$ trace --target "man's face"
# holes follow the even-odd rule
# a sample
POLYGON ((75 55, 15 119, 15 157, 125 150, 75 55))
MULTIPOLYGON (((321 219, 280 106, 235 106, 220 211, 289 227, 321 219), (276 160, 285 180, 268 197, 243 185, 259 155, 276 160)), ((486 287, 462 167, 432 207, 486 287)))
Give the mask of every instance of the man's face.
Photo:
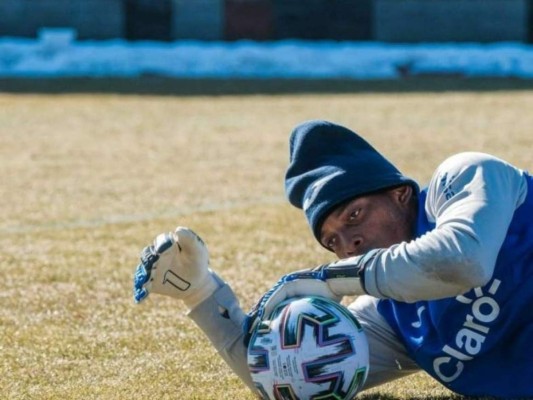
POLYGON ((340 205, 327 216, 321 228, 320 242, 327 248, 335 253, 340 259, 363 254, 374 248, 386 248, 398 243, 411 240, 416 212, 416 206, 412 203, 413 189, 407 185, 377 193, 361 196, 340 205))

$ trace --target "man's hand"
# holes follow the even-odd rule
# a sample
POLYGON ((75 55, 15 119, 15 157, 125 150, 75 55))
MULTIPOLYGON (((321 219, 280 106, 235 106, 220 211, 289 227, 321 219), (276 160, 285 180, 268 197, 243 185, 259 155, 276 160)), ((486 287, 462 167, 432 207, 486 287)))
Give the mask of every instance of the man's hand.
POLYGON ((383 250, 375 249, 361 256, 352 257, 328 264, 323 265, 316 268, 298 271, 284 276, 266 293, 262 297, 249 313, 245 325, 245 342, 249 339, 250 335, 260 321, 270 316, 278 304, 289 298, 307 296, 320 296, 339 301, 345 296, 353 296, 366 294, 364 287, 364 274, 365 266, 373 261, 383 250))
POLYGON ((218 287, 218 283, 209 267, 209 257, 207 249, 201 238, 188 228, 179 227, 172 233, 164 233, 157 236, 152 245, 145 247, 141 253, 141 261, 136 269, 133 286, 135 303, 140 303, 152 293, 156 293, 180 299, 191 309, 212 294, 218 287))

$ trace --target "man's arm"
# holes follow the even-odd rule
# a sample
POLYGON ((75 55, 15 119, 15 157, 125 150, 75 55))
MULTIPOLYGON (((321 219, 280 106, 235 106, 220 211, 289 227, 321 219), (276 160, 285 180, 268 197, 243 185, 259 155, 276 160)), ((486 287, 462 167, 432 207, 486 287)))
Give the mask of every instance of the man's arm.
POLYGON ((242 310, 236 297, 229 285, 221 282, 221 287, 212 295, 188 313, 188 315, 204 333, 208 338, 213 346, 226 363, 241 380, 255 393, 256 389, 252 381, 247 362, 247 349, 244 343, 243 337, 244 335, 243 326, 246 315, 242 310))
MULTIPOLYGON (((244 338, 248 331, 243 329, 253 318, 243 312, 235 295, 230 286, 208 267, 209 257, 205 244, 194 232, 187 228, 178 227, 175 232, 158 235, 153 244, 142 251, 140 263, 137 267, 134 278, 134 300, 138 303, 145 301, 152 293, 162 294, 183 301, 189 310, 188 315, 205 334, 213 346, 231 369, 252 391, 257 392, 247 364, 247 349, 244 338)), ((383 318, 378 313, 375 302, 367 296, 363 296, 349 308, 364 326, 370 347, 370 370, 367 382, 367 388, 387 382, 417 371, 418 367, 408 356, 405 350, 383 318)), ((336 298, 336 294, 330 293, 317 282, 315 289, 324 296, 336 298)))
POLYGON ((372 262, 365 266, 365 290, 375 297, 411 302, 451 297, 465 292, 475 287, 484 285, 492 276, 497 256, 515 211, 523 202, 527 193, 527 185, 524 172, 495 157, 479 153, 461 153, 445 161, 436 171, 430 182, 425 207, 425 212, 430 222, 435 222, 435 229, 408 243, 401 243, 383 251, 372 262))
POLYGON ((197 234, 188 228, 178 227, 174 232, 159 234, 151 245, 145 247, 141 253, 141 261, 137 267, 134 276, 133 289, 135 303, 142 303, 153 293, 169 296, 182 301, 190 311, 188 315, 202 330, 222 357, 232 369, 251 389, 255 390, 247 367, 246 348, 243 343, 243 323, 246 316, 239 306, 239 302, 229 286, 213 271, 209 267, 209 254, 204 242, 197 234))

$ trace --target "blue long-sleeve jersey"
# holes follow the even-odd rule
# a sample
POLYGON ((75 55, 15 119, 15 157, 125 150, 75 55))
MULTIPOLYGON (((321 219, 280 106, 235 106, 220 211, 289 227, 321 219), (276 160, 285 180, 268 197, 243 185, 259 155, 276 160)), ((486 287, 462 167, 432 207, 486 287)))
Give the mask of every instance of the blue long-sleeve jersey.
MULTIPOLYGON (((497 249, 486 249, 487 253, 496 252, 495 265, 487 283, 456 296, 440 299, 412 302, 384 299, 380 301, 378 309, 404 344, 412 358, 427 372, 451 390, 464 395, 485 395, 509 398, 533 396, 533 178, 526 175, 527 195, 521 205, 515 210, 501 247, 497 249)), ((426 189, 419 196, 419 213, 416 237, 420 237, 435 229, 435 222, 430 220, 426 211, 426 189)))

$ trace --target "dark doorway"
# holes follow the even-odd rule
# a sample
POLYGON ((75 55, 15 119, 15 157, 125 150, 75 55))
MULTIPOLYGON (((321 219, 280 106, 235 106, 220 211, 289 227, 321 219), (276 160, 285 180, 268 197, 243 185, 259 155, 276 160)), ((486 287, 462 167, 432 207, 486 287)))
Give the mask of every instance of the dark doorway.
POLYGON ((528 30, 526 39, 528 43, 533 43, 533 0, 529 0, 527 3, 527 28, 528 30))
POLYGON ((171 0, 125 0, 125 24, 126 30, 125 35, 127 40, 146 40, 167 41, 171 41, 171 27, 172 7, 171 0))
POLYGON ((367 41, 373 39, 373 0, 273 0, 273 14, 274 36, 277 39, 333 40, 356 40, 367 41))

